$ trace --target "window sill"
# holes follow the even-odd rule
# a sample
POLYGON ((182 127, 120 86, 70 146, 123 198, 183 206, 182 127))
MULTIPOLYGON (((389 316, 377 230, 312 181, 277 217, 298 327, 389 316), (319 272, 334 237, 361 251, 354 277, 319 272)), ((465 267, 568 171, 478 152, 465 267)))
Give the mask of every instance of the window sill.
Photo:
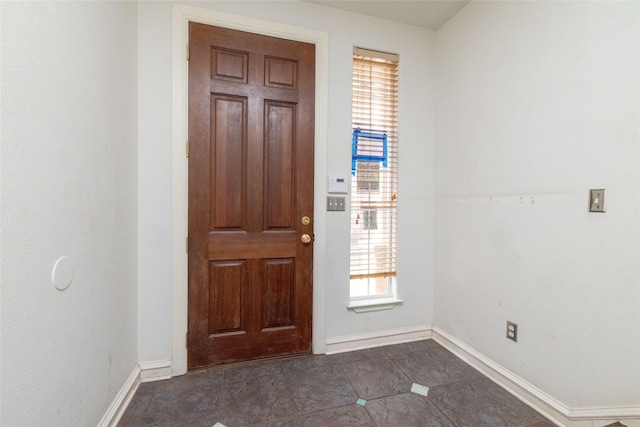
POLYGON ((356 312, 357 313, 362 313, 376 311, 388 310, 393 308, 397 305, 403 303, 403 300, 393 297, 387 298, 381 298, 351 301, 347 306, 347 308, 356 312))

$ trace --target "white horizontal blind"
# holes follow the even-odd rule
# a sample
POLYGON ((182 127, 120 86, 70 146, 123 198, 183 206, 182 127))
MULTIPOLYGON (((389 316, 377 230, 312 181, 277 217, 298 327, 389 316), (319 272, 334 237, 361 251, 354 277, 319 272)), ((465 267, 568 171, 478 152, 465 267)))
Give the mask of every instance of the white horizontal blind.
POLYGON ((352 130, 356 131, 352 141, 351 229, 350 271, 351 279, 376 279, 377 285, 369 294, 389 294, 388 279, 396 275, 397 196, 398 158, 398 139, 397 120, 398 98, 398 59, 396 55, 354 48, 353 65, 352 120, 352 130), (386 152, 383 144, 386 135, 386 152))

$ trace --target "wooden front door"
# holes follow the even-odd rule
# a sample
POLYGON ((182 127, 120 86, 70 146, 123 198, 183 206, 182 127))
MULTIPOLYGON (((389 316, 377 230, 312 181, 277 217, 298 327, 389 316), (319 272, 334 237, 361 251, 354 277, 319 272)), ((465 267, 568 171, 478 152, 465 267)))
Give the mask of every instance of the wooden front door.
POLYGON ((189 60, 189 204, 188 367, 194 367, 311 351, 312 273, 315 46, 309 44, 194 23, 190 23, 189 60))

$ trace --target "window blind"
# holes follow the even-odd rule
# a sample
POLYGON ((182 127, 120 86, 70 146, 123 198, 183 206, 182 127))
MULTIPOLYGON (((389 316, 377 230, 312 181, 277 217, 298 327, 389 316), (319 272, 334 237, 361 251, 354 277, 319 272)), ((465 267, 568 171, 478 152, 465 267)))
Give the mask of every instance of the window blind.
MULTIPOLYGON (((397 234, 398 132, 397 125, 398 113, 398 55, 354 48, 352 84, 352 164, 350 270, 351 279, 389 278, 396 275, 396 238, 397 234)), ((381 289, 379 293, 388 293, 389 289, 381 289)))

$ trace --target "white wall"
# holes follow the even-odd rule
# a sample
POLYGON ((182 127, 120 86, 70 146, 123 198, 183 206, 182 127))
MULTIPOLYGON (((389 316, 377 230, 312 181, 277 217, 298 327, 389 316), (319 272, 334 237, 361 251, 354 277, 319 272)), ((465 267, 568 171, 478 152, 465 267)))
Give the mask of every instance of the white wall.
POLYGON ((138 86, 139 99, 138 108, 139 127, 138 132, 138 187, 138 271, 139 293, 138 344, 140 361, 153 361, 171 358, 172 329, 171 304, 171 256, 172 252, 171 211, 171 151, 171 115, 172 111, 171 94, 172 82, 170 69, 171 59, 171 31, 171 4, 167 2, 144 2, 138 2, 138 59, 139 63, 138 86))
POLYGON ((1 172, 1 266, 2 370, 0 424, 8 426, 96 426, 137 363, 136 277, 137 119, 136 104, 137 88, 136 5, 128 2, 1 2, 2 143, 1 172), (56 290, 51 283, 52 266, 60 256, 69 256, 74 272, 72 283, 65 291, 56 290))
MULTIPOLYGON (((321 31, 329 33, 328 145, 324 154, 328 159, 328 170, 316 170, 316 174, 325 177, 330 173, 350 173, 350 137, 351 65, 352 47, 356 45, 400 54, 400 106, 401 160, 400 192, 399 269, 400 297, 406 299, 404 304, 388 311, 365 314, 356 314, 347 310, 349 278, 349 217, 347 213, 322 213, 328 229, 326 236, 316 234, 316 240, 324 239, 326 246, 326 282, 313 284, 325 288, 326 338, 429 324, 432 316, 433 252, 434 120, 434 61, 435 35, 432 31, 366 17, 302 2, 216 2, 191 2, 194 7, 214 9, 221 12, 321 31)), ((164 131, 164 125, 171 121, 171 88, 163 85, 140 85, 140 176, 154 177, 140 181, 139 197, 141 222, 147 221, 148 215, 154 215, 153 225, 141 227, 139 237, 139 252, 156 255, 165 261, 169 250, 171 187, 166 183, 171 179, 170 160, 171 134, 164 131), (153 153, 153 162, 143 158, 144 153, 153 153)), ((170 330, 166 324, 171 318, 171 265, 141 254, 139 276, 140 353, 142 361, 170 359, 170 330)), ((140 57, 141 82, 148 77, 163 82, 172 77, 166 42, 171 33, 171 4, 143 2, 139 11, 140 50, 153 52, 140 57)))
POLYGON ((639 2, 472 2, 437 32, 438 93, 437 100, 437 176, 435 324, 571 408, 635 405, 640 404, 639 145, 639 6, 639 2), (607 188, 607 214, 586 212, 589 188, 607 188), (518 344, 504 338, 506 320, 519 323, 518 344))

